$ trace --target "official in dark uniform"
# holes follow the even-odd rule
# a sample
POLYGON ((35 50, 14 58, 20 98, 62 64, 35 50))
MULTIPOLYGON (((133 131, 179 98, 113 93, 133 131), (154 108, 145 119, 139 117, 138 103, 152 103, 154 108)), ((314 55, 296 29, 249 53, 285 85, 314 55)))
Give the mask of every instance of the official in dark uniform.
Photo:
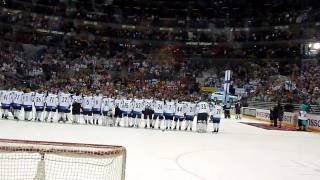
MULTIPOLYGON (((80 100, 77 99, 76 101, 75 99, 72 105, 72 109, 73 121, 72 123, 74 124, 78 124, 80 119, 81 109, 81 104, 80 100)), ((79 93, 77 93, 76 96, 79 96, 79 93)))
POLYGON ((230 119, 230 115, 231 105, 228 100, 227 102, 224 106, 224 111, 225 119, 230 119))
POLYGON ((279 101, 277 107, 278 113, 279 127, 280 129, 282 126, 282 124, 284 113, 282 105, 281 105, 279 101))
POLYGON ((274 106, 272 113, 273 112, 272 118, 273 116, 273 126, 276 127, 277 127, 278 117, 278 106, 274 106))
POLYGON ((235 105, 235 107, 236 119, 241 119, 241 104, 239 100, 235 105))

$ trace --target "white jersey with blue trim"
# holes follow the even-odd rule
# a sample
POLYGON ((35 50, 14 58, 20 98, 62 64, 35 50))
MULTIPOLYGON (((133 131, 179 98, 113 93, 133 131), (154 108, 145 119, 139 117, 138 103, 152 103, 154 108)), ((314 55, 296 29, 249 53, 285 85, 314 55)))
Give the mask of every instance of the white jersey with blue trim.
POLYGON ((223 108, 219 105, 213 105, 212 112, 212 116, 215 118, 221 118, 223 112, 223 108))
POLYGON ((186 115, 189 116, 194 116, 196 112, 196 104, 191 102, 187 102, 186 105, 186 115))
POLYGON ((0 104, 2 101, 2 96, 5 91, 6 90, 0 90, 0 104))
POLYGON ((163 114, 164 110, 164 101, 162 101, 156 100, 154 103, 153 107, 154 113, 163 114))
POLYGON ((126 112, 131 112, 132 110, 132 100, 128 99, 124 99, 122 103, 120 103, 120 110, 126 112))
POLYGON ((175 103, 174 101, 166 101, 164 111, 166 114, 174 114, 175 110, 175 106, 176 108, 175 103))
POLYGON ((115 108, 115 99, 113 98, 108 98, 108 104, 109 110, 111 110, 115 108))
POLYGON ((200 101, 197 105, 197 113, 205 113, 209 114, 210 112, 210 107, 208 103, 203 101, 201 103, 200 101))
POLYGON ((58 105, 58 95, 50 93, 49 93, 46 98, 45 101, 47 107, 52 107, 56 108, 58 105))
POLYGON ((59 96, 59 107, 69 108, 71 106, 72 102, 71 94, 67 93, 60 93, 59 96))
POLYGON ((34 97, 34 93, 32 92, 28 92, 30 93, 24 93, 23 96, 23 105, 26 106, 32 106, 34 97))
POLYGON ((144 100, 140 99, 134 99, 133 102, 133 111, 137 112, 141 112, 145 109, 144 104, 145 106, 144 100))
POLYGON ((144 105, 145 109, 152 109, 153 111, 153 104, 154 100, 150 99, 144 99, 144 105))
POLYGON ((179 103, 176 103, 175 114, 175 116, 184 116, 185 112, 185 104, 181 102, 177 102, 179 103))
POLYGON ((12 103, 11 92, 12 91, 3 91, 2 94, 1 99, 1 103, 4 105, 10 105, 12 103))
POLYGON ((93 98, 94 104, 93 105, 93 109, 95 109, 101 111, 102 104, 102 100, 104 98, 101 96, 94 96, 93 98))
POLYGON ((115 99, 114 102, 114 107, 116 107, 120 108, 120 107, 123 102, 123 100, 121 99, 115 99))
POLYGON ((13 103, 14 97, 14 96, 17 91, 13 90, 15 91, 10 91, 10 99, 11 103, 13 103))
POLYGON ((34 103, 35 107, 44 107, 45 99, 45 95, 41 93, 36 93, 34 97, 34 103))
POLYGON ((85 110, 92 111, 93 106, 94 102, 93 101, 93 97, 91 96, 84 96, 82 104, 82 108, 85 110))
POLYGON ((107 112, 109 111, 109 107, 108 103, 109 99, 108 97, 103 97, 102 102, 102 106, 101 104, 102 111, 107 112))
POLYGON ((15 91, 15 93, 14 91, 12 95, 13 99, 13 103, 20 105, 24 104, 23 103, 23 92, 21 91, 15 91))
POLYGON ((78 103, 82 104, 83 98, 83 96, 79 95, 73 95, 72 97, 73 103, 78 103))

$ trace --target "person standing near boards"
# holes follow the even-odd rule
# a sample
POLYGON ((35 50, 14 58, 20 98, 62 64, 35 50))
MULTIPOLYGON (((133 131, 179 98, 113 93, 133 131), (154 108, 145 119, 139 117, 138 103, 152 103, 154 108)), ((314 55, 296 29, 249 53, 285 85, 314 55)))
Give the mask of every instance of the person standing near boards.
POLYGON ((281 104, 280 103, 279 101, 277 107, 278 113, 279 127, 280 129, 282 126, 283 117, 284 113, 283 108, 281 104))
POLYGON ((240 121, 241 117, 241 114, 240 116, 241 112, 241 104, 239 100, 235 105, 235 110, 236 118, 234 119, 239 119, 240 121))
POLYGON ((272 114, 273 120, 273 126, 276 127, 277 127, 278 123, 278 114, 279 116, 278 110, 278 106, 274 106, 273 109, 273 116, 272 114))

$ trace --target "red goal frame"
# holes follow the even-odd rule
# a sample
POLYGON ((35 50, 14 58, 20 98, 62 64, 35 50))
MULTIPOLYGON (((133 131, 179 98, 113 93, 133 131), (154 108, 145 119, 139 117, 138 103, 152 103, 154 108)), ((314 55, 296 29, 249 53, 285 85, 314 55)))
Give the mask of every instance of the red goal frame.
POLYGON ((125 178, 126 159, 127 153, 126 148, 122 146, 107 145, 99 144, 77 143, 64 142, 48 141, 23 140, 17 139, 4 139, 0 138, 0 152, 16 152, 35 153, 39 153, 43 161, 45 154, 61 154, 68 155, 68 154, 72 155, 76 154, 81 155, 89 155, 93 157, 106 156, 114 157, 117 156, 123 156, 122 165, 122 176, 121 180, 124 180, 125 178), (47 146, 49 148, 43 148, 47 146), (42 148, 38 146, 43 146, 42 148), (75 148, 79 147, 79 149, 75 148), (74 149, 67 149, 72 148, 74 149))

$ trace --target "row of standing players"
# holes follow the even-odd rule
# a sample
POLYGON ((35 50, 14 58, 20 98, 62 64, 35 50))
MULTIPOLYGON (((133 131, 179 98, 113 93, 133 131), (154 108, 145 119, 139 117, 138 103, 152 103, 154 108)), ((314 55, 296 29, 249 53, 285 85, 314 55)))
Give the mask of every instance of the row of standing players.
POLYGON ((38 121, 52 121, 65 122, 71 119, 73 124, 79 124, 83 118, 85 124, 94 124, 98 125, 100 120, 102 125, 111 126, 138 127, 166 130, 192 130, 193 121, 196 120, 197 124, 196 127, 198 132, 206 132, 208 121, 213 122, 213 132, 218 132, 222 112, 222 108, 219 104, 208 102, 204 100, 194 101, 169 100, 137 97, 131 98, 115 97, 107 97, 100 94, 86 94, 88 95, 73 94, 61 92, 57 94, 53 93, 30 92, 14 91, 4 91, 0 91, 2 114, 2 118, 8 119, 9 112, 12 112, 14 119, 22 119, 29 121, 33 120, 38 121), (24 111, 23 118, 21 118, 22 107, 24 111), (35 115, 33 115, 33 107, 35 111, 35 115))

